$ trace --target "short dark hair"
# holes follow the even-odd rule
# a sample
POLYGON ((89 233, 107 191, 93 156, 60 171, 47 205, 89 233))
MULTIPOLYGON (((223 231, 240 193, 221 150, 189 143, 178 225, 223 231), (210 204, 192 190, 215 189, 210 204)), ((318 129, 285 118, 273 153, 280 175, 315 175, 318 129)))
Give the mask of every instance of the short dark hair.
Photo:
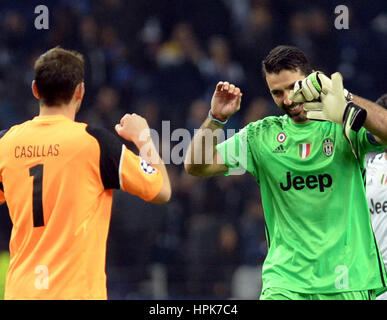
POLYGON ((36 61, 34 65, 35 81, 38 93, 42 102, 47 106, 51 106, 69 102, 71 99, 75 89, 78 84, 84 81, 84 57, 78 52, 64 49, 60 47, 55 47, 42 54, 36 61))
POLYGON ((386 109, 387 109, 387 93, 384 94, 377 99, 375 103, 381 106, 386 109))
POLYGON ((304 52, 298 48, 293 46, 279 45, 270 51, 266 58, 262 62, 262 68, 263 76, 265 77, 267 73, 273 73, 277 74, 284 70, 300 71, 306 75, 308 75, 313 72, 313 70, 304 52))

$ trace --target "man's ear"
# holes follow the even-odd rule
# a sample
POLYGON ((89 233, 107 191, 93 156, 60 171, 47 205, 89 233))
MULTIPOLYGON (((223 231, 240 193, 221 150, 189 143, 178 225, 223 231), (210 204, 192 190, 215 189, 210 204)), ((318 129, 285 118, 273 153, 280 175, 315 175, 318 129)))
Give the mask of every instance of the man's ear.
POLYGON ((33 80, 31 85, 32 91, 33 94, 36 99, 40 99, 40 95, 39 95, 35 80, 33 80))
POLYGON ((85 89, 84 82, 82 82, 78 84, 75 89, 74 95, 76 99, 77 100, 82 100, 85 92, 85 89))

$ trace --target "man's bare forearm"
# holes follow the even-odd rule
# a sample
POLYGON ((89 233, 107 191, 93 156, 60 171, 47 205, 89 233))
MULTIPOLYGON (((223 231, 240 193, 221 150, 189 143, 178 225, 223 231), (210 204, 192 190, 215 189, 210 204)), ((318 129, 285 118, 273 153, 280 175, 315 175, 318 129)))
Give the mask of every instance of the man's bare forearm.
POLYGON ((367 111, 367 117, 364 126, 369 132, 373 134, 378 142, 382 144, 387 145, 387 110, 386 110, 377 104, 373 102, 358 96, 353 95, 353 102, 367 111))
POLYGON ((216 149, 216 145, 220 136, 224 135, 223 126, 227 121, 231 115, 238 111, 240 107, 242 94, 239 88, 232 84, 220 81, 216 87, 211 102, 211 108, 208 117, 197 131, 194 136, 187 151, 184 163, 185 170, 190 174, 201 177, 208 177, 227 172, 228 169, 223 160, 216 149))
POLYGON ((191 142, 187 151, 184 163, 185 169, 187 172, 193 175, 200 176, 206 175, 205 172, 208 166, 215 164, 223 164, 222 158, 218 159, 215 155, 217 154, 216 147, 217 142, 219 135, 219 133, 223 132, 223 125, 216 123, 209 118, 207 118, 196 132, 191 142))

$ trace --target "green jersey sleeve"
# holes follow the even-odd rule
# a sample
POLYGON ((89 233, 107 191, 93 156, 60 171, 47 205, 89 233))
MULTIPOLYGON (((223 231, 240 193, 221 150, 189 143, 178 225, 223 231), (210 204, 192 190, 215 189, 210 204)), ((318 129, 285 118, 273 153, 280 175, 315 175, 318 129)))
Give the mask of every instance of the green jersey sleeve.
POLYGON ((354 141, 354 136, 356 137, 356 141, 358 145, 358 149, 360 154, 365 154, 372 151, 383 152, 386 148, 386 146, 382 145, 381 145, 377 142, 376 141, 373 135, 367 131, 363 126, 356 135, 356 133, 352 131, 351 138, 352 141, 354 141))
POLYGON ((355 151, 360 158, 361 163, 363 163, 362 167, 364 168, 364 164, 366 156, 367 153, 370 152, 374 151, 378 152, 382 152, 387 148, 385 147, 387 146, 381 145, 376 141, 374 136, 370 133, 363 127, 356 133, 355 131, 351 131, 351 142, 355 149, 355 151))
POLYGON ((220 143, 216 146, 217 151, 219 152, 229 170, 225 174, 226 176, 231 175, 239 175, 243 174, 247 171, 256 177, 254 162, 251 151, 248 137, 249 135, 249 131, 252 125, 252 122, 231 137, 224 141, 220 143))

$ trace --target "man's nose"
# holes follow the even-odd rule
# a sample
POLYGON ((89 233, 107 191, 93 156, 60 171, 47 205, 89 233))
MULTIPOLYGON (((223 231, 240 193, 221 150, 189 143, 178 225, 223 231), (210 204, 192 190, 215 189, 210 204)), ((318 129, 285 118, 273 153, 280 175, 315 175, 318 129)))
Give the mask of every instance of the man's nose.
POLYGON ((285 91, 284 95, 284 99, 283 103, 286 105, 290 106, 292 103, 292 102, 289 98, 290 90, 286 90, 288 91, 285 91))

